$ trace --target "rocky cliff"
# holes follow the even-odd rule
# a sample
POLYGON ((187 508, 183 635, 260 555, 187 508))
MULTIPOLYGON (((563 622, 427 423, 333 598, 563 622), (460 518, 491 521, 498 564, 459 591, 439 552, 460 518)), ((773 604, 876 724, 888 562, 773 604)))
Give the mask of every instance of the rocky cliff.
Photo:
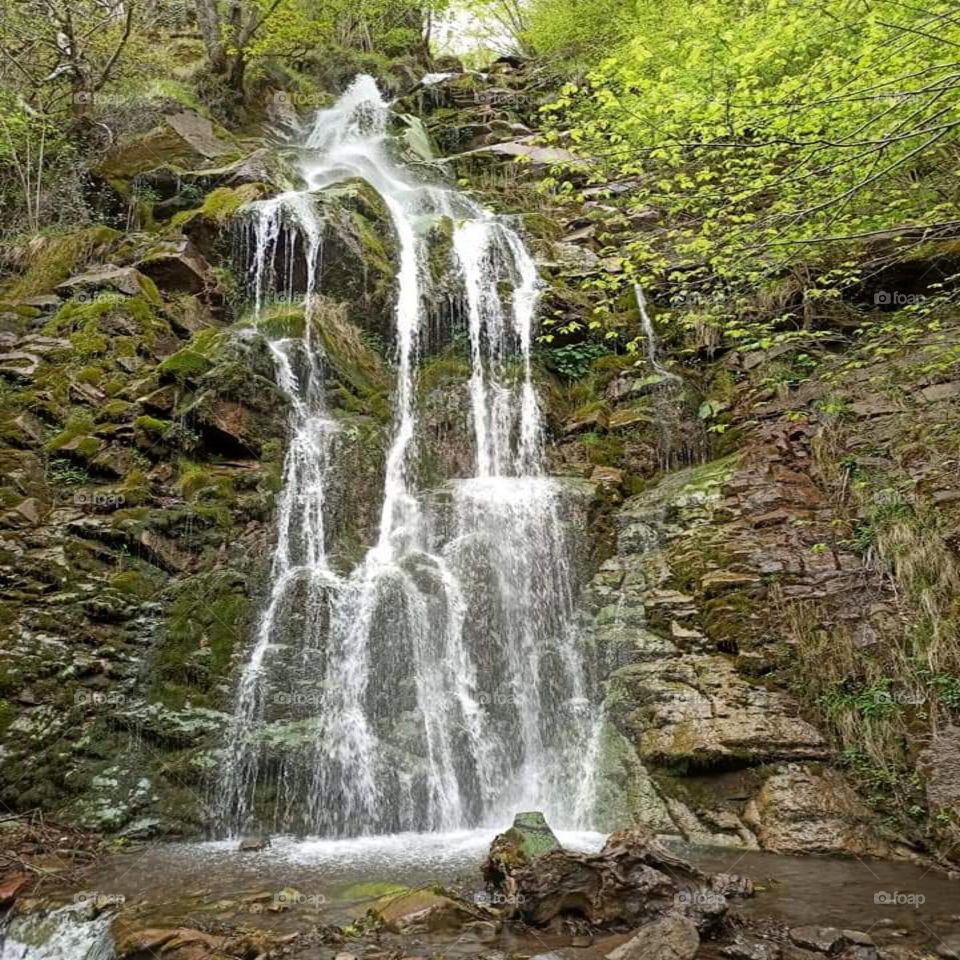
MULTIPOLYGON (((551 432, 550 467, 587 506, 579 515, 582 638, 595 652, 608 715, 600 765, 603 828, 644 824, 697 841, 789 852, 909 855, 911 847, 955 852, 958 771, 956 622, 960 412, 955 356, 956 317, 882 344, 840 342, 812 375, 800 351, 728 352, 676 335, 665 346, 681 358, 665 378, 642 354, 587 350, 573 341, 543 348, 538 376, 551 432)), ((132 836, 201 833, 209 823, 207 773, 216 767, 235 679, 264 590, 288 416, 265 338, 304 322, 295 311, 274 310, 251 320, 244 204, 296 185, 273 133, 238 136, 191 110, 170 104, 153 128, 112 146, 95 172, 103 223, 34 241, 9 255, 0 298, 0 440, 2 444, 0 732, 4 757, 0 800, 15 811, 40 809, 85 827, 132 836)), ((534 130, 544 80, 504 62, 487 74, 456 73, 430 86, 409 84, 396 108, 411 160, 440 171, 429 149, 453 158, 444 168, 498 209, 516 213, 534 242, 548 286, 543 309, 556 319, 585 316, 590 280, 619 269, 609 247, 624 230, 656 229, 625 214, 618 185, 585 185, 573 200, 537 189, 564 151, 537 143, 534 130)), ((322 331, 330 366, 328 392, 340 421, 336 561, 347 570, 373 535, 389 414, 394 241, 378 200, 358 182, 328 196, 335 239, 324 251, 322 331)), ((468 454, 465 345, 448 322, 457 305, 440 301, 419 378, 418 399, 433 442, 418 454, 423 478, 462 474, 468 454)), ((272 130, 296 120, 272 103, 272 130)))

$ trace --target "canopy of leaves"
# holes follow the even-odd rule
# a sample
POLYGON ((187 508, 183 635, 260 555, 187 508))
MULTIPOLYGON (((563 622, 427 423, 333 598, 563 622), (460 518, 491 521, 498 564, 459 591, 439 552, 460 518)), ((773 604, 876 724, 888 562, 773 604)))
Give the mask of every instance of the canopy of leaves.
POLYGON ((558 59, 576 76, 543 111, 552 135, 585 159, 593 182, 631 179, 630 207, 652 214, 663 229, 637 233, 616 251, 625 256, 622 284, 659 283, 709 314, 729 313, 739 291, 755 290, 793 276, 807 303, 833 297, 930 244, 960 235, 956 185, 960 118, 960 12, 945 0, 911 4, 893 0, 704 0, 694 6, 674 0, 532 0, 527 39, 535 50, 558 59))

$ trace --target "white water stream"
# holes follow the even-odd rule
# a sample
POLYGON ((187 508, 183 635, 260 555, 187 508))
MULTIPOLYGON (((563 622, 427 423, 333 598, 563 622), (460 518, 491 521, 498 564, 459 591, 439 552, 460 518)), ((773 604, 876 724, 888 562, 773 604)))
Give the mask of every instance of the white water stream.
POLYGON ((306 259, 304 336, 273 341, 279 384, 292 401, 291 432, 279 504, 271 589, 240 684, 218 796, 221 826, 232 834, 257 827, 334 837, 463 829, 504 822, 520 809, 541 809, 558 828, 589 828, 600 727, 573 627, 574 592, 558 487, 542 471, 540 411, 532 375, 531 350, 540 283, 534 262, 519 235, 509 225, 455 189, 421 182, 392 157, 388 107, 370 77, 359 77, 333 107, 319 113, 307 139, 302 171, 308 189, 252 205, 252 290, 258 313, 270 299, 293 297, 295 256, 306 259), (330 477, 338 456, 338 425, 324 399, 324 359, 313 328, 324 321, 313 312, 326 226, 315 197, 337 184, 357 179, 370 184, 388 209, 397 244, 394 415, 387 454, 378 534, 365 557, 350 573, 336 573, 327 556, 330 477), (445 218, 454 224, 450 272, 459 278, 468 335, 475 475, 448 482, 443 510, 417 486, 411 459, 420 438, 415 379, 431 291, 427 263, 431 228, 445 218))

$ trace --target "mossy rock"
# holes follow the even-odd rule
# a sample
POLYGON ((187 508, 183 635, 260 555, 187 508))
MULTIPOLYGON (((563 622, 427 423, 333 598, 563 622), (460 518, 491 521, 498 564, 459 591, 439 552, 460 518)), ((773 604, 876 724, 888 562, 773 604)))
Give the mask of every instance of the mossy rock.
POLYGON ((559 841, 547 823, 543 814, 538 811, 531 811, 516 814, 513 825, 503 836, 520 850, 525 857, 531 859, 549 851, 562 848, 559 841))
POLYGON ((178 213, 171 219, 171 227, 183 228, 195 220, 202 220, 217 226, 222 226, 235 218, 242 208, 253 202, 266 198, 275 191, 266 183, 254 182, 233 187, 227 186, 217 188, 206 195, 203 204, 199 208, 178 213))
POLYGON ((184 111, 164 118, 164 122, 149 132, 124 139, 110 149, 93 172, 104 181, 127 181, 138 175, 165 164, 185 171, 200 166, 212 158, 222 164, 224 160, 239 158, 241 150, 227 131, 193 111, 184 111))
POLYGON ((206 328, 197 332, 191 340, 190 344, 163 360, 157 368, 163 379, 181 382, 196 381, 213 369, 227 339, 223 332, 212 328, 206 328))
POLYGON ((213 680, 226 678, 237 644, 242 642, 254 610, 245 579, 235 571, 219 569, 194 576, 173 588, 173 595, 151 671, 153 679, 152 698, 173 706, 189 696, 195 704, 202 705, 211 700, 208 692, 213 680))
POLYGON ((410 888, 403 885, 385 881, 372 881, 353 884, 338 893, 338 899, 347 900, 356 900, 394 898, 402 894, 410 892, 410 888))
POLYGON ((51 293, 58 285, 69 278, 81 266, 93 258, 103 258, 108 250, 121 236, 119 232, 107 226, 97 225, 59 234, 40 235, 33 238, 23 252, 20 258, 28 264, 23 273, 0 291, 0 300, 14 302, 32 297, 51 293))

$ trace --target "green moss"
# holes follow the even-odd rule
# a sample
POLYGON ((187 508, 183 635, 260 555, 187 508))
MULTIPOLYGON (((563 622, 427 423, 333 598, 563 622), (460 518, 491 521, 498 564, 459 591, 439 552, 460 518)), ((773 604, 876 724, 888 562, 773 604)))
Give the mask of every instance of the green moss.
POLYGON ((161 437, 165 435, 171 426, 170 421, 160 419, 147 415, 143 415, 136 418, 135 423, 136 428, 150 434, 161 437))
POLYGON ((417 384, 418 390, 422 396, 426 396, 439 387, 451 384, 463 383, 470 379, 471 367, 468 361, 461 357, 445 356, 438 356, 427 360, 419 367, 417 384))
POLYGON ((262 311, 256 321, 257 329, 266 337, 271 340, 303 337, 305 330, 305 320, 302 307, 283 303, 273 305, 262 311))
POLYGON ((68 443, 93 431, 94 427, 92 418, 89 414, 83 413, 70 418, 62 430, 46 443, 46 449, 51 452, 58 450, 68 443))
POLYGON ((143 297, 129 297, 119 293, 101 293, 92 299, 84 298, 72 300, 64 304, 44 326, 43 331, 47 336, 62 336, 66 333, 77 351, 90 355, 101 355, 109 350, 119 356, 130 356, 130 348, 139 340, 147 346, 153 345, 160 334, 168 330, 168 325, 156 315, 152 305, 143 297), (129 330, 129 336, 117 335, 117 328, 129 330))
POLYGON ((127 570, 116 574, 110 579, 110 586, 124 595, 145 599, 153 597, 157 591, 157 586, 150 581, 144 574, 136 570, 127 570))
POLYGON ((13 704, 3 698, 0 702, 0 735, 4 734, 16 718, 17 711, 13 704))
POLYGON ((272 191, 267 184, 256 182, 242 184, 236 187, 219 187, 206 196, 201 207, 177 213, 170 220, 171 227, 179 228, 197 218, 204 218, 218 224, 223 224, 231 220, 244 206, 268 196, 272 191))
POLYGON ((216 358, 225 342, 225 337, 223 333, 212 328, 205 328, 195 333, 189 345, 164 360, 157 368, 162 375, 182 382, 197 379, 212 369, 216 358))
POLYGON ((204 691, 208 690, 213 679, 225 676, 236 646, 242 639, 253 609, 244 580, 235 573, 221 569, 195 576, 176 587, 153 669, 155 680, 154 694, 160 696, 169 685, 193 688, 197 704, 205 699, 204 691))
POLYGON ((67 279, 84 263, 95 255, 103 255, 109 246, 121 236, 119 232, 105 226, 93 226, 64 234, 43 236, 33 241, 27 259, 29 264, 23 274, 0 292, 0 299, 17 300, 52 292, 55 287, 67 279))

